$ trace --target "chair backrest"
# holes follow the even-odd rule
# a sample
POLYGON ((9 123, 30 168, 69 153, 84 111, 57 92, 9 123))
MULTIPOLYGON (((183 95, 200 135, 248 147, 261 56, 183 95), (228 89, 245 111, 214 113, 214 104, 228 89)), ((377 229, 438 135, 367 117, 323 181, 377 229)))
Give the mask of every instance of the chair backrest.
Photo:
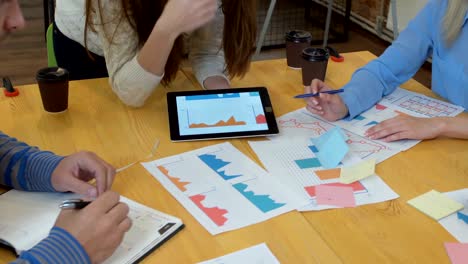
POLYGON ((54 22, 55 2, 55 0, 43 0, 43 9, 44 27, 44 32, 47 32, 47 30, 50 24, 54 22))
POLYGON ((55 24, 51 23, 48 27, 46 33, 46 42, 47 52, 48 66, 51 67, 56 67, 57 65, 57 63, 55 55, 53 39, 53 29, 54 31, 53 25, 55 24))

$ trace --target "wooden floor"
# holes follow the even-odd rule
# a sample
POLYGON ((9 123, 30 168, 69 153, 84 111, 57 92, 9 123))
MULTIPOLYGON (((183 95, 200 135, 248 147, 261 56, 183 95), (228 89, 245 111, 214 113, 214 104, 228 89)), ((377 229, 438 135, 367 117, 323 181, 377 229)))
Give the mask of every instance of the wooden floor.
MULTIPOLYGON (((29 0, 27 1, 20 1, 27 21, 27 26, 25 30, 14 34, 5 42, 0 45, 0 58, 2 58, 0 65, 0 77, 9 76, 14 85, 29 84, 35 82, 35 74, 39 68, 47 67, 47 61, 43 19, 42 1, 38 0, 29 0)), ((368 50, 377 55, 381 54, 389 44, 366 31, 353 25, 349 33, 349 40, 344 43, 333 43, 330 45, 341 52, 347 52, 364 50, 368 50)), ((425 65, 414 78, 428 88, 431 84, 431 74, 430 65, 425 65)), ((265 50, 256 60, 279 58, 285 58, 285 53, 284 49, 265 50)))

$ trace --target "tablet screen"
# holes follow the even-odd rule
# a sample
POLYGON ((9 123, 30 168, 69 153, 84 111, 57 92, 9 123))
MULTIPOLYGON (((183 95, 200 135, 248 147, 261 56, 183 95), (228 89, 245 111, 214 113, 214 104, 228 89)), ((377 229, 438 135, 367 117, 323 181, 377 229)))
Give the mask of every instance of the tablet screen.
POLYGON ((168 98, 171 133, 172 139, 198 139, 224 137, 250 136, 275 133, 276 123, 266 89, 254 88, 215 90, 213 91, 177 92, 168 94, 168 98), (175 127, 173 123, 178 123, 175 127))
POLYGON ((252 131, 267 130, 268 128, 259 92, 243 92, 239 93, 214 94, 202 95, 178 96, 176 99, 178 112, 179 130, 181 135, 209 134, 245 131, 252 131))

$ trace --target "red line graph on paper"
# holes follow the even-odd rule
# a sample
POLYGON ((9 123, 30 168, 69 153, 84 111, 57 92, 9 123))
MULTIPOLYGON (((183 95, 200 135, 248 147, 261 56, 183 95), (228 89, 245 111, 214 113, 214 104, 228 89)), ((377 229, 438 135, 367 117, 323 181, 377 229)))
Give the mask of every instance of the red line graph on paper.
POLYGON ((388 147, 379 143, 364 139, 365 138, 358 137, 353 134, 349 133, 345 133, 347 134, 349 139, 348 138, 347 142, 350 148, 350 151, 358 156, 362 159, 368 158, 368 157, 372 155, 383 151, 388 150, 388 147))
POLYGON ((305 129, 313 132, 309 136, 314 137, 319 136, 327 132, 327 129, 321 124, 323 123, 319 121, 309 122, 302 122, 294 118, 286 120, 279 120, 278 122, 280 127, 283 128, 288 128, 305 129))
POLYGON ((419 96, 414 96, 398 104, 399 107, 430 117, 443 116, 450 116, 458 110, 456 107, 448 105, 447 103, 441 102, 427 98, 419 96))

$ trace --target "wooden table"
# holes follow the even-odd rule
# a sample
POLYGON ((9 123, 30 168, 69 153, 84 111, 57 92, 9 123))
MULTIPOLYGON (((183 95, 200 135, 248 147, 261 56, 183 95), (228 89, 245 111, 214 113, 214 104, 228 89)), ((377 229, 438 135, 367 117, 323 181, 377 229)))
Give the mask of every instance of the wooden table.
MULTIPOLYGON (((468 141, 448 139, 438 139, 425 142, 378 165, 377 173, 402 197, 394 201, 354 208, 303 213, 291 212, 265 222, 234 231, 212 236, 140 165, 136 165, 118 174, 112 188, 123 195, 146 205, 181 218, 187 227, 145 259, 144 263, 193 263, 222 255, 259 243, 266 242, 272 251, 282 263, 449 263, 442 243, 456 240, 439 224, 407 205, 407 200, 431 189, 450 191, 468 186, 468 141)), ((171 143, 169 139, 165 93, 169 91, 200 89, 189 69, 183 69, 171 87, 158 89, 143 108, 135 109, 124 106, 112 92, 106 79, 70 82, 70 106, 66 113, 53 115, 43 112, 37 85, 22 86, 19 98, 0 98, 0 110, 2 114, 1 131, 34 145, 64 155, 83 149, 94 151, 118 168, 147 156, 157 138, 161 141, 155 159, 222 142, 210 141, 171 143)), ((276 116, 304 107, 302 101, 291 97, 303 91, 300 72, 288 69, 284 60, 254 62, 250 71, 244 79, 231 82, 234 87, 257 86, 268 86, 276 116)), ((330 62, 326 81, 333 86, 338 87, 346 83, 356 69, 375 57, 367 52, 345 53, 346 61, 342 64, 330 62)), ((246 154, 255 159, 252 151, 244 138, 229 141, 246 154)), ((430 91, 414 81, 409 81, 403 87, 429 95, 430 91)), ((2 249, 0 253, 0 262, 14 259, 13 254, 2 249)))

